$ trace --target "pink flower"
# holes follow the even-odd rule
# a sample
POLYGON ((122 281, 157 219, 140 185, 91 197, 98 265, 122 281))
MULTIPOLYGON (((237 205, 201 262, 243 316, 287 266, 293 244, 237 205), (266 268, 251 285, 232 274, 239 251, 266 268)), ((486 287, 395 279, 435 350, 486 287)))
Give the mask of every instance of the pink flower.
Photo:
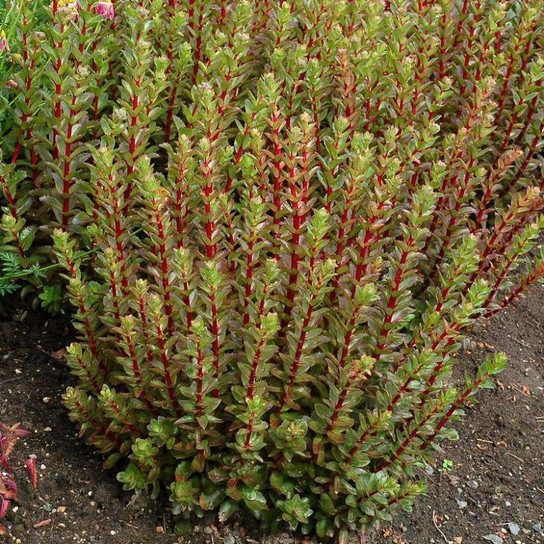
POLYGON ((109 0, 101 0, 97 3, 96 8, 97 12, 102 15, 105 19, 113 20, 115 15, 115 11, 113 3, 109 0))
POLYGON ((0 53, 5 52, 9 52, 10 50, 9 44, 6 35, 4 31, 3 30, 0 34, 0 53))

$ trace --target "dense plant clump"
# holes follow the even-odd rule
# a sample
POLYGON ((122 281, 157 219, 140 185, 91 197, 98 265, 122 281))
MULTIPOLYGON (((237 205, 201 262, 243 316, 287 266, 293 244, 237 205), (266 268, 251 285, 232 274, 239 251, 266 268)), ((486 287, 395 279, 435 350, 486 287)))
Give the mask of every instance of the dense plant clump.
POLYGON ((18 124, 12 159, 0 176, 5 202, 2 226, 6 239, 22 260, 47 254, 51 238, 67 276, 80 341, 69 347, 68 361, 80 383, 66 392, 65 402, 87 440, 108 455, 107 467, 128 456, 119 478, 127 489, 168 489, 176 513, 219 509, 222 521, 243 505, 262 521, 345 538, 346 532, 389 517, 395 506, 407 508, 425 488, 414 473, 443 439, 456 437, 448 426, 479 387, 487 387, 506 362, 499 354, 457 387, 450 376, 463 333, 477 319, 500 310, 544 275, 544 259, 533 252, 542 228, 542 108, 544 2, 328 0, 266 1, 154 0, 102 2, 53 0, 44 35, 25 16, 20 29, 18 124))

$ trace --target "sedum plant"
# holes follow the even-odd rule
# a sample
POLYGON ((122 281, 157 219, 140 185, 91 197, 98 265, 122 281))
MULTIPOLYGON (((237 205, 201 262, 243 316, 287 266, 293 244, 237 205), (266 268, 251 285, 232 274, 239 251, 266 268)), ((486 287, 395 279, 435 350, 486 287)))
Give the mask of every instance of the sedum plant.
POLYGON ((242 507, 273 528, 283 521, 293 528, 346 540, 347 532, 387 518, 396 507, 406 508, 426 489, 415 471, 446 438, 456 438, 449 425, 506 364, 500 353, 459 384, 451 376, 463 335, 475 321, 500 310, 543 277, 544 261, 536 252, 542 221, 543 7, 543 1, 471 2, 464 0, 381 1, 218 1, 205 0, 77 1, 53 0, 44 34, 34 31, 30 20, 20 27, 18 122, 12 161, 3 171, 4 231, 12 244, 45 256, 53 238, 55 254, 64 268, 80 340, 68 348, 68 363, 80 382, 65 393, 65 404, 87 440, 107 455, 107 468, 123 460, 118 478, 128 490, 168 491, 175 513, 217 510, 222 521, 242 507), (25 228, 36 234, 29 245, 20 240, 25 228))

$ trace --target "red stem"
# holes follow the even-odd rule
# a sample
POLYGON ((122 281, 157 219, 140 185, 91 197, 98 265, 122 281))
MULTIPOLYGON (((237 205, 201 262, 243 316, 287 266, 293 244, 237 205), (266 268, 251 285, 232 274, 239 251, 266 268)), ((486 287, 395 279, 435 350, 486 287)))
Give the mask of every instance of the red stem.
POLYGON ((174 391, 172 376, 169 369, 170 363, 166 351, 162 327, 158 323, 157 330, 157 339, 160 352, 161 360, 165 377, 165 381, 168 395, 177 417, 181 417, 182 413, 179 403, 174 391))
POLYGON ((100 394, 101 390, 101 389, 96 381, 89 368, 84 362, 82 358, 78 356, 77 359, 78 365, 84 370, 87 377, 87 378, 91 384, 92 388, 96 394, 100 394))
MULTIPOLYGON (((212 349, 214 357, 214 377, 217 381, 219 379, 220 361, 219 328, 218 323, 218 310, 215 295, 211 294, 210 298, 212 314, 212 334, 213 338, 212 343, 212 349)), ((213 392, 214 398, 218 398, 220 392, 218 387, 216 387, 213 392)))
MULTIPOLYGON (((380 352, 384 350, 387 344, 386 342, 389 334, 388 326, 391 322, 397 305, 400 284, 404 276, 404 266, 406 263, 410 252, 406 250, 402 250, 401 256, 395 276, 394 284, 387 304, 388 312, 385 319, 379 336, 381 339, 377 345, 376 352, 373 356, 377 362, 380 358, 381 354, 380 352)), ((414 242, 413 238, 411 236, 407 242, 407 246, 411 248, 414 242)))
POLYGON ((133 371, 136 378, 136 382, 138 386, 141 390, 141 397, 147 407, 153 415, 153 416, 157 417, 158 413, 157 409, 151 402, 146 392, 145 384, 143 384, 143 380, 136 353, 134 344, 129 333, 125 337, 126 343, 129 349, 129 353, 132 364, 133 371))
MULTIPOLYGON (((290 398, 291 390, 295 382, 298 372, 300 364, 300 360, 306 339, 307 333, 307 329, 311 320, 313 311, 313 305, 319 291, 320 286, 317 285, 308 303, 308 307, 300 330, 300 334, 292 364, 290 370, 289 380, 287 385, 285 387, 280 401, 276 410, 278 414, 282 411, 285 405, 290 398)), ((309 277, 311 278, 312 276, 316 260, 312 259, 310 265, 309 277)), ((312 247, 310 253, 315 254, 316 249, 312 247)))
POLYGON ((118 450, 122 444, 121 440, 111 433, 99 423, 96 419, 91 416, 82 404, 78 400, 74 403, 76 407, 80 413, 91 425, 94 431, 101 434, 114 445, 118 450))

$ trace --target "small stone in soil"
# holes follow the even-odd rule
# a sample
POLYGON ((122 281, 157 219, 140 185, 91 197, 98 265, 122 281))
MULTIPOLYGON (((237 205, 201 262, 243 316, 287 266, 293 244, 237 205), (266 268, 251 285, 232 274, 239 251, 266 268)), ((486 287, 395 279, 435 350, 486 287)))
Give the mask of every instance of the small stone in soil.
POLYGON ((532 526, 534 527, 532 527, 535 532, 542 532, 542 523, 537 523, 532 526))
POLYGON ((466 485, 472 489, 474 489, 478 488, 479 484, 474 480, 469 480, 466 485))
POLYGON ((515 536, 519 534, 520 530, 520 528, 517 524, 513 523, 508 523, 508 528, 512 535, 513 534, 515 536))
POLYGON ((457 499, 456 501, 459 507, 460 508, 462 509, 466 507, 468 503, 466 501, 460 500, 457 499))
POLYGON ((504 540, 500 537, 494 534, 490 534, 483 537, 484 539, 489 541, 493 543, 494 544, 503 544, 504 542, 504 540))

